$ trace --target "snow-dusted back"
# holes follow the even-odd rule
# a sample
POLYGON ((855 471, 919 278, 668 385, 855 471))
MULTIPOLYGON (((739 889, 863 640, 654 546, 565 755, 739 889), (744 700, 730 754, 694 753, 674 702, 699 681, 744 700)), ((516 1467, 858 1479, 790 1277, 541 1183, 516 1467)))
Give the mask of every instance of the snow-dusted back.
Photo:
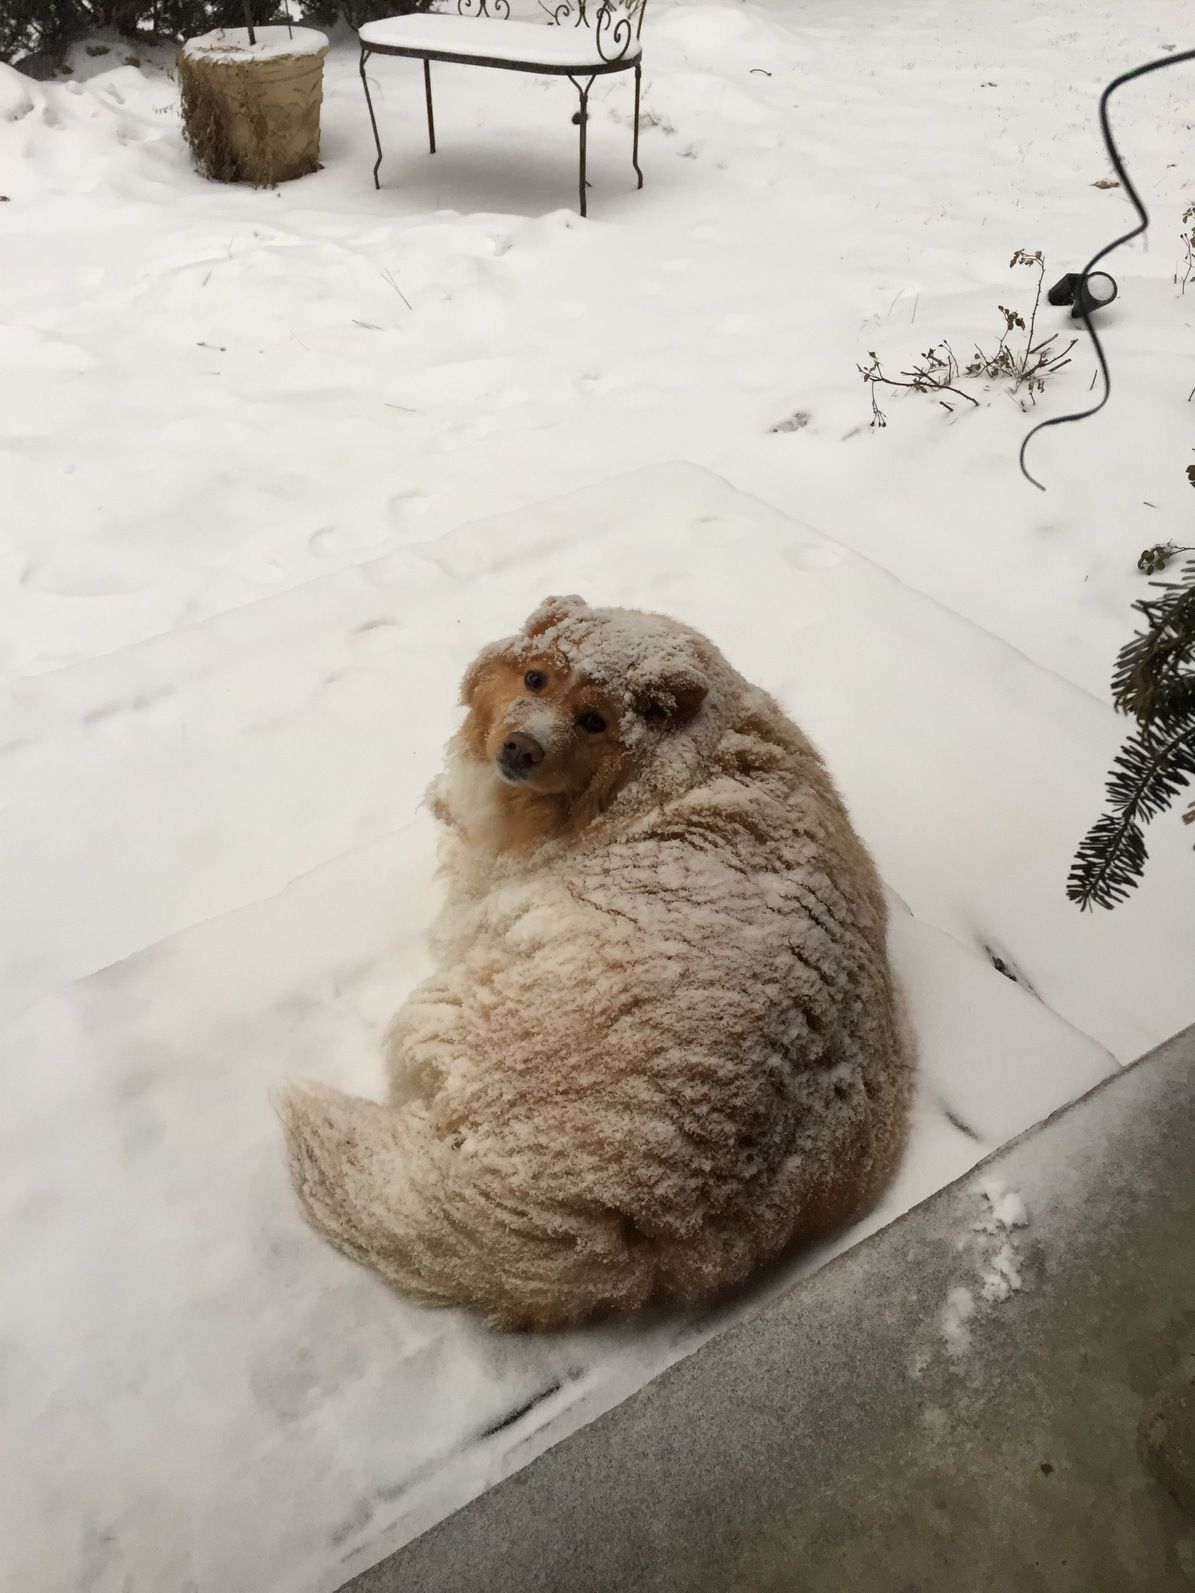
POLYGON ((389 1107, 308 1085, 280 1094, 296 1190, 311 1221, 337 1245, 425 1303, 477 1306, 512 1326, 557 1326, 608 1308, 633 1309, 658 1296, 691 1304, 743 1279, 796 1238, 816 1239, 869 1209, 893 1173, 904 1139, 914 1051, 886 954, 887 911, 879 879, 815 750, 772 698, 743 679, 705 637, 661 615, 590 607, 573 596, 537 608, 519 636, 486 650, 465 679, 466 701, 486 667, 508 658, 516 669, 545 656, 577 687, 600 685, 615 705, 623 779, 616 796, 583 827, 515 848, 484 806, 510 790, 467 727, 455 740, 434 803, 449 827, 443 869, 447 901, 437 938, 442 965, 408 1000, 391 1028, 389 1107))

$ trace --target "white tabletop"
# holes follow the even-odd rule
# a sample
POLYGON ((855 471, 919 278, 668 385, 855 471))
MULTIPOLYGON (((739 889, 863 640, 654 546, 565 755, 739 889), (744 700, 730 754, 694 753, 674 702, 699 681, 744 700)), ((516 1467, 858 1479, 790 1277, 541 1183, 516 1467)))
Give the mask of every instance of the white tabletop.
POLYGON ((399 49, 465 56, 482 56, 501 62, 535 63, 556 67, 595 67, 609 64, 612 58, 629 64, 640 57, 640 41, 632 37, 625 50, 613 24, 598 33, 592 25, 575 27, 570 20, 560 25, 454 15, 412 14, 367 23, 358 32, 363 45, 380 49, 399 49), (599 36, 606 55, 599 49, 599 36))

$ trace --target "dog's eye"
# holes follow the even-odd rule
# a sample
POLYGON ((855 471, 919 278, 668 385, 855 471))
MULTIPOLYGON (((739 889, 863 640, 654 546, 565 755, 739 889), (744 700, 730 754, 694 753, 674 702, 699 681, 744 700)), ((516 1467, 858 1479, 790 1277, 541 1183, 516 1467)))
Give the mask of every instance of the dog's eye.
POLYGON ((540 691, 546 683, 546 677, 544 673, 538 670, 531 670, 524 676, 524 683, 527 688, 534 692, 540 691))
POLYGON ((577 722, 580 727, 593 734, 600 733, 606 729, 606 722, 600 714, 592 711, 587 711, 577 716, 577 722))

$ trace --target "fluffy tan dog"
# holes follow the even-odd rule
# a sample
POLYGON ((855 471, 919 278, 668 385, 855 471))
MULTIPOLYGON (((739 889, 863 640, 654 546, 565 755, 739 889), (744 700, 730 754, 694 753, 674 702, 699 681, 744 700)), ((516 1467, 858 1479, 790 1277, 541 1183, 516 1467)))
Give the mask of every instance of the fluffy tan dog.
POLYGON ((309 1084, 285 1087, 279 1101, 294 1184, 309 1221, 335 1244, 423 1303, 476 1306, 508 1326, 560 1326, 603 1309, 630 1310, 655 1297, 693 1303, 739 1281, 796 1239, 809 1240, 863 1213, 892 1174, 902 1145, 915 1056, 886 952, 886 908, 879 880, 815 749, 768 695, 747 683, 703 636, 670 619, 629 610, 593 609, 574 597, 546 601, 517 636, 486 649, 464 677, 465 717, 431 797, 445 831, 443 866, 448 898, 436 932, 440 971, 411 994, 388 1036, 391 1103, 384 1106, 309 1084))

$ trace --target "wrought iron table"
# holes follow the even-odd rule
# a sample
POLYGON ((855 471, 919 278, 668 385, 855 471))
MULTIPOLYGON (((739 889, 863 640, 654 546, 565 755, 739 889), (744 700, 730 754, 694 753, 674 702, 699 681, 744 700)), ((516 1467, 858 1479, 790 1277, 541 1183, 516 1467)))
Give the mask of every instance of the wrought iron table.
POLYGON ((574 120, 579 126, 579 207, 581 216, 587 215, 586 180, 588 96, 597 77, 624 71, 634 71, 634 106, 632 162, 641 190, 644 178, 638 160, 639 118, 642 71, 641 29, 646 0, 633 7, 616 9, 610 0, 603 0, 591 18, 586 11, 590 0, 566 0, 549 11, 550 24, 510 21, 510 0, 457 0, 456 15, 419 13, 378 20, 360 27, 360 68, 377 154, 373 172, 375 188, 380 188, 381 142, 365 67, 372 54, 422 59, 430 152, 436 150, 430 67, 432 61, 568 77, 578 91, 581 106, 574 120))

